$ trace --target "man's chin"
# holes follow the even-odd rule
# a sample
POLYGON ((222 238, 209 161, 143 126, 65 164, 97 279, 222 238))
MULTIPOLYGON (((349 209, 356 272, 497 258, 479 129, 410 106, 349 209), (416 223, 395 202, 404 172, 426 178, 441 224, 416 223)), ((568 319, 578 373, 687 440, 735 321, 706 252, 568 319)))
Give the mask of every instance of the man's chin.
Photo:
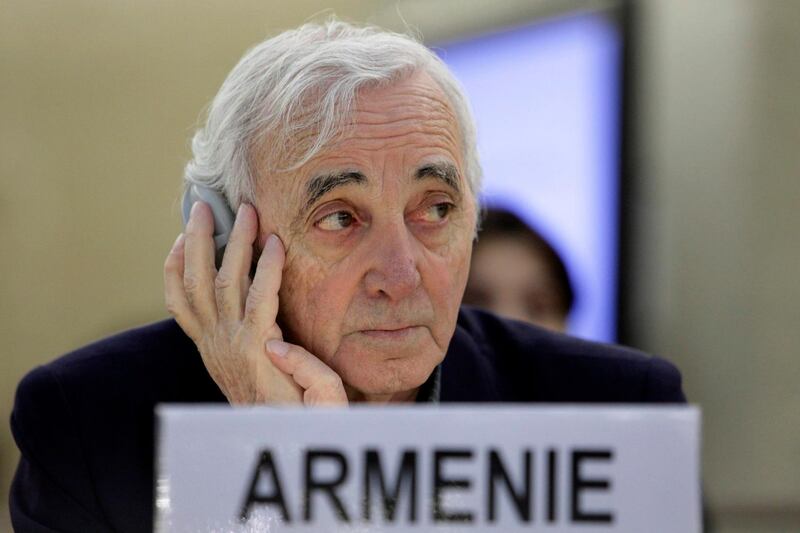
POLYGON ((429 339, 424 339, 416 332, 402 332, 386 335, 381 332, 376 335, 365 334, 349 335, 341 344, 332 365, 348 387, 367 397, 400 395, 417 389, 427 380, 435 368, 443 359, 445 354, 429 339), (406 342, 398 342, 404 338, 406 342))

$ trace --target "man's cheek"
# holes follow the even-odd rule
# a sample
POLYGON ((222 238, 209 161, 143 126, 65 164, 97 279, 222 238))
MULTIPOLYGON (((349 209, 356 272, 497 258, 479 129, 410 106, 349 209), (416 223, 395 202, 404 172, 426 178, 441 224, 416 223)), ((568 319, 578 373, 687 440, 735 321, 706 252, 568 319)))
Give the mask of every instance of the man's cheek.
POLYGON ((444 329, 439 332, 446 331, 448 335, 452 334, 452 328, 454 328, 464 291, 467 283, 471 258, 469 254, 465 254, 462 248, 461 253, 449 257, 436 271, 436 275, 431 289, 438 313, 442 318, 447 317, 444 322, 439 324, 444 329))
POLYGON ((449 284, 452 288, 456 288, 466 284, 467 276, 468 278, 471 256, 471 240, 464 242, 463 235, 459 234, 460 239, 452 241, 447 250, 441 256, 442 260, 439 269, 440 275, 443 279, 447 279, 449 284))
POLYGON ((325 266, 305 258, 305 260, 294 260, 285 273, 280 295, 283 321, 294 340, 319 357, 324 358, 330 355, 336 348, 339 325, 344 313, 341 303, 342 286, 325 266))
POLYGON ((428 275, 429 280, 428 289, 432 296, 438 314, 446 311, 448 316, 457 309, 466 281, 468 265, 463 258, 449 256, 445 258, 438 258, 430 263, 428 275))
POLYGON ((288 254, 279 293, 279 310, 282 327, 286 329, 285 334, 289 334, 297 341, 307 348, 308 327, 313 323, 313 317, 310 313, 309 297, 310 289, 316 282, 316 268, 294 255, 288 254))

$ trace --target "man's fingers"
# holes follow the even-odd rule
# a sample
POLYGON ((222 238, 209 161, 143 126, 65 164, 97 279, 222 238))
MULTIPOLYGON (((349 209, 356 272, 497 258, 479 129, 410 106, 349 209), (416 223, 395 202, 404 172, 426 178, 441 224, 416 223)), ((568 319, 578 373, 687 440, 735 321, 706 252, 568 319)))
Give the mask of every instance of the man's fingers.
POLYGON ((304 389, 304 404, 309 405, 349 405, 340 376, 316 357, 301 347, 278 340, 271 340, 266 342, 266 347, 272 361, 278 369, 291 376, 298 385, 304 389))
POLYGON ((248 294, 245 306, 245 321, 249 326, 261 331, 275 323, 278 310, 278 293, 280 288, 285 257, 284 249, 280 239, 273 234, 268 237, 258 262, 256 273, 248 294))
POLYGON ((217 307, 220 317, 228 321, 237 321, 241 319, 244 303, 249 286, 249 275, 252 259, 253 243, 257 235, 258 224, 255 209, 247 204, 240 204, 235 223, 225 250, 223 261, 215 280, 215 291, 217 307))
POLYGON ((165 261, 164 268, 165 303, 168 311, 176 320, 183 330, 193 339, 200 331, 200 325, 194 315, 187 299, 183 281, 184 265, 184 250, 185 236, 182 232, 176 240, 165 261))
POLYGON ((184 261, 183 283, 187 299, 197 318, 204 324, 211 324, 215 322, 217 313, 214 290, 214 279, 216 272, 214 261, 215 253, 213 237, 214 221, 209 206, 202 201, 198 201, 193 205, 186 230, 184 261))

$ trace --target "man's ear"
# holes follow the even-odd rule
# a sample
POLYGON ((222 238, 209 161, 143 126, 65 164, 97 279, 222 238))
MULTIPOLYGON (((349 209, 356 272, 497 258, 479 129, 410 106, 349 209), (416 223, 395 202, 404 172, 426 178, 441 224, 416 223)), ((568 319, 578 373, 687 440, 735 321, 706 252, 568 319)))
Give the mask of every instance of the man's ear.
POLYGON ((488 207, 478 204, 476 210, 476 215, 474 235, 474 242, 478 242, 479 234, 482 228, 482 223, 488 211, 488 207))

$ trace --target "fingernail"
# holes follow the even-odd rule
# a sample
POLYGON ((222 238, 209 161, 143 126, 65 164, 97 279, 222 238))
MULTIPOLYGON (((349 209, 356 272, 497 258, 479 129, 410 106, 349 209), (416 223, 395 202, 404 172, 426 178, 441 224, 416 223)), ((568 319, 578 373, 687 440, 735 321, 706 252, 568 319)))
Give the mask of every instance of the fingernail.
POLYGON ((194 202, 190 211, 190 218, 193 217, 197 209, 200 202, 199 200, 194 202))
POLYGON ((267 341, 266 346, 269 351, 280 357, 285 357, 289 350, 291 346, 287 343, 276 339, 267 341))
POLYGON ((184 234, 180 233, 174 242, 172 246, 172 250, 174 251, 178 249, 182 243, 184 238, 184 234))
POLYGON ((273 251, 277 249, 277 246, 279 242, 279 238, 274 234, 270 234, 265 244, 265 249, 268 250, 273 251))

